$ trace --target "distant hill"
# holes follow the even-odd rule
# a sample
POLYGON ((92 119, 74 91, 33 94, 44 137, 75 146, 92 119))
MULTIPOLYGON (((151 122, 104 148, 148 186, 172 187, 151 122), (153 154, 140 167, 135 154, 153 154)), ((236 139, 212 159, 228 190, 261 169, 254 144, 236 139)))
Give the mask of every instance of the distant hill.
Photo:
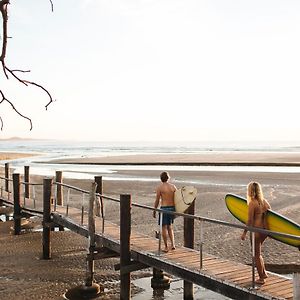
POLYGON ((15 137, 12 137, 8 138, 0 138, 0 141, 26 141, 30 140, 33 141, 38 141, 45 140, 47 139, 41 139, 27 138, 15 137))

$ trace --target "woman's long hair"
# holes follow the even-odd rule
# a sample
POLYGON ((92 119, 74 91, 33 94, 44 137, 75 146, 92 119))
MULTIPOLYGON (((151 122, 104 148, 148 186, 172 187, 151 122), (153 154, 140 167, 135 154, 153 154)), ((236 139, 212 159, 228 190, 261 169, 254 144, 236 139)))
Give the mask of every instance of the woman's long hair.
POLYGON ((247 191, 247 202, 249 206, 250 201, 257 200, 259 204, 263 205, 263 199, 264 199, 262 190, 261 185, 257 182, 251 182, 248 184, 247 191))

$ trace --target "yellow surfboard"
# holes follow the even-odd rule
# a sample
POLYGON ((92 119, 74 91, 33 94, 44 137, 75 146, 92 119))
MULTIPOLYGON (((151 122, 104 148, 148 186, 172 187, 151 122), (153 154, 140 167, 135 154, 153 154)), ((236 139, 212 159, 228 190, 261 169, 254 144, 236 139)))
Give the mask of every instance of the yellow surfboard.
MULTIPOLYGON (((268 227, 268 230, 283 233, 299 236, 300 238, 300 225, 293 221, 271 210, 268 210, 266 215, 268 227)), ((232 194, 227 194, 225 197, 225 202, 228 209, 232 215, 240 221, 245 224, 248 218, 248 208, 247 201, 245 198, 232 194)), ((275 234, 271 234, 270 237, 271 237, 286 244, 300 248, 300 240, 289 238, 279 236, 275 234)))

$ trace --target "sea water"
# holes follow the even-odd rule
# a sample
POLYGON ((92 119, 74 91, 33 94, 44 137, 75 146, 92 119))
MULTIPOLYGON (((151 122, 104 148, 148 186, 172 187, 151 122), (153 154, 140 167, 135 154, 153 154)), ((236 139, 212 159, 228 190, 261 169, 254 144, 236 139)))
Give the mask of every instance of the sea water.
MULTIPOLYGON (((156 181, 158 178, 141 176, 137 178, 129 175, 122 175, 116 173, 121 170, 161 170, 162 166, 156 165, 149 166, 133 165, 114 165, 110 166, 92 165, 54 164, 48 162, 53 159, 66 158, 81 158, 123 155, 148 154, 189 154, 218 151, 239 151, 284 152, 300 152, 300 142, 280 142, 266 143, 258 142, 254 143, 244 142, 164 142, 86 142, 43 140, 0 140, 0 151, 5 152, 36 153, 36 156, 18 159, 13 161, 13 166, 16 173, 22 173, 24 165, 29 165, 32 174, 47 176, 53 176, 56 170, 60 170, 64 172, 64 177, 83 179, 92 179, 97 175, 102 175, 104 180, 156 181)), ((177 170, 186 171, 237 171, 241 172, 245 171, 252 172, 285 172, 300 173, 300 167, 244 166, 163 166, 163 169, 169 171, 177 170)), ((199 182, 189 182, 196 185, 199 182)))

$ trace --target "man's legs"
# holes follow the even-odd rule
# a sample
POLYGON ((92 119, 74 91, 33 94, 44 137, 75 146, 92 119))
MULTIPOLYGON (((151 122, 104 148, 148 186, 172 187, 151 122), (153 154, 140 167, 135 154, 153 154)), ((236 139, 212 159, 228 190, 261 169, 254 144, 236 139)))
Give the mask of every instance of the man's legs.
POLYGON ((168 228, 167 229, 168 225, 162 225, 162 235, 165 247, 166 248, 162 251, 167 252, 168 252, 168 246, 167 242, 168 228))
POLYGON ((171 223, 170 225, 167 225, 168 234, 170 238, 171 242, 171 247, 173 251, 175 249, 174 234, 173 227, 171 223))

